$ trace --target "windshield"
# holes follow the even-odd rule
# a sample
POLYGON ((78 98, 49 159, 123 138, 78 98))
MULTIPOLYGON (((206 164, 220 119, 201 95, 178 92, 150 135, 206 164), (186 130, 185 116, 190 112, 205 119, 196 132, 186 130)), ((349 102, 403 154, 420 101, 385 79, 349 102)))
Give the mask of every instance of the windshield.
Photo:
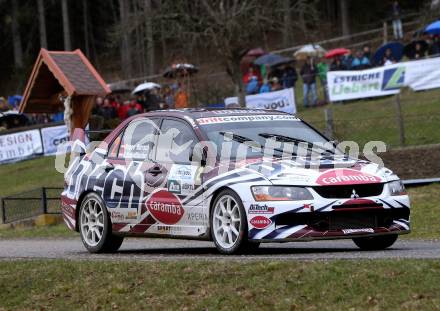
POLYGON ((231 116, 225 117, 203 118, 197 120, 211 142, 215 144, 217 148, 217 156, 229 154, 231 159, 255 157, 260 157, 264 153, 272 152, 274 157, 281 157, 303 154, 298 150, 298 146, 311 152, 317 151, 321 153, 328 152, 333 153, 334 149, 326 138, 299 119, 293 116, 287 115, 249 115, 244 116, 231 116), (327 148, 318 147, 312 149, 313 145, 324 146, 327 148))

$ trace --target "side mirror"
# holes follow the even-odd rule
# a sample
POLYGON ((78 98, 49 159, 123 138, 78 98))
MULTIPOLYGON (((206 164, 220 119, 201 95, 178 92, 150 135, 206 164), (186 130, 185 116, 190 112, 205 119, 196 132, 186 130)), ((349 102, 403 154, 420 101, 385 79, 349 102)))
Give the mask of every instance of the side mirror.
POLYGON ((192 151, 189 156, 189 161, 194 162, 200 163, 200 166, 204 167, 207 163, 207 146, 203 147, 199 145, 196 145, 192 150, 192 151))

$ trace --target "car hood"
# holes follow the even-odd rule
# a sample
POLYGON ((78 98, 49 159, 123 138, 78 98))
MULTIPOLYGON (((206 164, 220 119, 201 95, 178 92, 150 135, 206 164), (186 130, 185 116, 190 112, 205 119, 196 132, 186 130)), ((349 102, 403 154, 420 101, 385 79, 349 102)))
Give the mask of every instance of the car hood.
POLYGON ((263 176, 273 184, 280 185, 325 186, 355 184, 381 183, 399 179, 392 171, 369 161, 354 159, 342 156, 338 157, 332 156, 322 156, 317 158, 312 159, 305 157, 298 157, 291 159, 285 159, 266 161, 259 159, 248 160, 238 164, 234 167, 240 167, 246 170, 250 173, 259 174, 263 176))

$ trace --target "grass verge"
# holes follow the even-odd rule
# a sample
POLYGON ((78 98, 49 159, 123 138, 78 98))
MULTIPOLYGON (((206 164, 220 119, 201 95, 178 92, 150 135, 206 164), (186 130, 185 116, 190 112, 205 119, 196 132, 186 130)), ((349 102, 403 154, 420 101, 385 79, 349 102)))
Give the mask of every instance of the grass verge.
POLYGON ((6 239, 29 238, 58 238, 79 237, 78 233, 75 232, 68 229, 64 223, 60 224, 42 227, 23 227, 11 228, 0 230, 0 239, 6 239))
POLYGON ((80 262, 55 260, 51 261, 34 261, 2 262, 0 273, 0 309, 54 309, 73 310, 80 309, 103 310, 117 309, 166 310, 349 310, 381 310, 398 308, 402 310, 428 310, 440 308, 440 262, 427 260, 385 260, 294 262, 217 262, 213 264, 201 261, 165 262, 80 262))

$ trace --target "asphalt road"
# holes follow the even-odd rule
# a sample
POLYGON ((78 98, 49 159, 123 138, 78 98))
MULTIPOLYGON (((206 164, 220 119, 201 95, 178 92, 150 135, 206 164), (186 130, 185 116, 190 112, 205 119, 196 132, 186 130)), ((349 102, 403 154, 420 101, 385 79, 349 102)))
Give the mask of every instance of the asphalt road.
POLYGON ((281 244, 277 243, 262 244, 259 250, 250 255, 226 256, 218 254, 213 244, 209 242, 163 239, 126 239, 118 253, 112 254, 90 254, 86 251, 79 238, 75 239, 22 239, 0 240, 0 260, 35 258, 57 258, 79 260, 140 260, 138 261, 191 259, 204 260, 260 260, 264 259, 279 260, 301 260, 350 259, 408 258, 440 258, 440 241, 414 240, 398 240, 392 248, 382 251, 361 251, 349 240, 285 243, 281 244))

